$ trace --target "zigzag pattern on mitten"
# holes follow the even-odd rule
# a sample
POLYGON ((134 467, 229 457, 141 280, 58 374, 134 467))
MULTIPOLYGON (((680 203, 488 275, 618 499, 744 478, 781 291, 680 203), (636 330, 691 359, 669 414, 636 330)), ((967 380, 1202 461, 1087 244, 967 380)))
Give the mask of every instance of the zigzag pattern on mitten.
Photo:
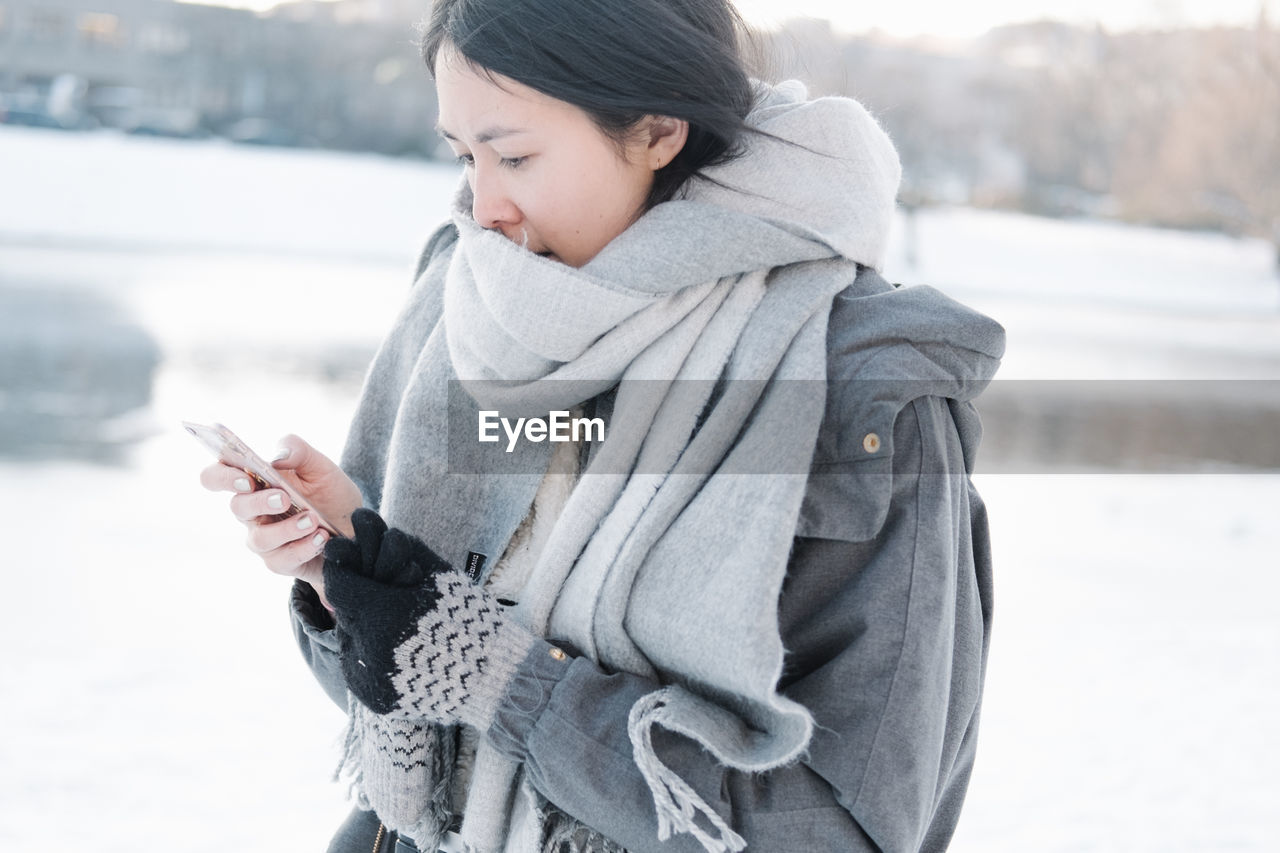
POLYGON ((395 714, 436 719, 459 719, 483 731, 489 726, 508 683, 536 640, 528 631, 507 622, 498 604, 459 572, 435 574, 433 580, 440 597, 434 608, 419 618, 417 628, 393 653, 397 666, 391 682, 400 699, 395 714))
POLYGON ((431 723, 424 721, 392 719, 364 711, 366 738, 382 756, 380 761, 382 765, 395 768, 404 773, 410 773, 419 768, 428 766, 431 759, 431 752, 428 748, 427 730, 431 723))
POLYGON ((403 830, 427 828, 424 838, 447 824, 449 797, 447 767, 452 765, 454 754, 453 737, 444 735, 445 730, 424 720, 400 719, 378 714, 353 698, 349 709, 350 717, 344 757, 336 777, 348 776, 359 794, 362 807, 374 810, 389 828, 403 830))

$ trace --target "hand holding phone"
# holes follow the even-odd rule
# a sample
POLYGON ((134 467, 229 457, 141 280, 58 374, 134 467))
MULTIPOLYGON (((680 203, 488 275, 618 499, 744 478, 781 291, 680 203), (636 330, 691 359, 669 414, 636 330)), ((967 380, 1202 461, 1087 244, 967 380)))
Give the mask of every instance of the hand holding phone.
POLYGON ((257 488, 273 488, 283 490, 289 497, 291 506, 271 519, 277 520, 285 519, 305 512, 311 512, 318 521, 319 525, 333 535, 341 535, 335 526, 290 485, 271 465, 228 428, 219 423, 207 425, 184 421, 183 426, 187 431, 209 449, 220 462, 244 471, 256 484, 257 488))

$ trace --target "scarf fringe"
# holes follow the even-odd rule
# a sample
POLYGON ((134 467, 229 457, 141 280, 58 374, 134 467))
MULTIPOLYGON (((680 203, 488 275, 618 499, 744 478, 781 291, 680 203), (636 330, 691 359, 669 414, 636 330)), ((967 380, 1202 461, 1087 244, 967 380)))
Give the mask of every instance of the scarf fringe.
POLYGON ((349 798, 353 798, 362 809, 373 810, 363 792, 363 771, 359 759, 360 733, 356 724, 354 710, 349 704, 355 700, 349 694, 348 699, 349 706, 343 741, 341 756, 332 776, 332 782, 339 783, 347 777, 347 793, 349 798))
POLYGON ((746 848, 746 843, 685 781, 658 758, 652 744, 652 727, 658 723, 666 706, 668 690, 664 689, 646 695, 633 706, 629 715, 628 732, 632 743, 635 760, 653 795, 659 825, 658 836, 660 841, 667 841, 674 832, 688 833, 699 841, 708 853, 736 853, 746 848), (708 833, 696 822, 700 814, 719 836, 708 833))

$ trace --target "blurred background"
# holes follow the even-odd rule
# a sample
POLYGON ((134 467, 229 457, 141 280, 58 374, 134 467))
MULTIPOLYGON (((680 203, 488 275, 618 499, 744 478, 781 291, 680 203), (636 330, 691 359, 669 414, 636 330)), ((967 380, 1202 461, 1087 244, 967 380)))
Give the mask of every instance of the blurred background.
MULTIPOLYGON (((287 631, 286 583, 254 563, 219 497, 198 488, 205 452, 178 429, 180 419, 223 421, 264 452, 291 430, 338 455, 365 366, 406 291, 422 240, 443 217, 459 171, 434 134, 435 98, 413 38, 430 0, 181 3, 164 0, 0 0, 0 524, 8 550, 0 747, 0 849, 30 851, 57 840, 107 851, 321 849, 345 810, 345 791, 331 781, 343 716, 309 680, 287 631)), ((997 571, 997 613, 978 763, 954 851, 1264 851, 1279 834, 1280 583, 1280 11, 1263 2, 864 3, 739 0, 757 34, 761 75, 805 79, 812 93, 855 96, 870 108, 898 144, 905 174, 886 276, 905 285, 932 284, 1004 323, 1010 346, 999 378, 979 402, 987 432, 975 479, 990 507, 997 571)))

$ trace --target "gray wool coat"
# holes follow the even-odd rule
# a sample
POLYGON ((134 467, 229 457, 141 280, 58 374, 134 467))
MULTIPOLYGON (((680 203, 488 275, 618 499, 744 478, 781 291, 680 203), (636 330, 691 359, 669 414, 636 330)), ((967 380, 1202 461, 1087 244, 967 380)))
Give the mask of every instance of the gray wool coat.
MULTIPOLYGON (((970 479, 982 430, 972 400, 992 378, 1004 349, 1001 326, 928 287, 896 289, 868 267, 834 301, 828 334, 829 399, 778 611, 787 660, 779 692, 808 706, 817 725, 806 758, 763 775, 723 768, 695 742, 660 729, 654 734, 659 755, 746 839, 749 851, 820 853, 824 851, 942 851, 956 826, 973 764, 992 618, 992 569, 985 508, 970 479)), ((660 843, 649 789, 631 757, 626 718, 634 702, 660 685, 631 674, 607 672, 585 657, 557 667, 544 655, 532 655, 521 667, 489 735, 506 754, 523 761, 532 783, 554 805, 634 852, 702 850, 689 835, 660 843)), ((291 599, 295 633, 304 657, 328 694, 345 709, 346 697, 333 635, 304 584, 291 599)))

